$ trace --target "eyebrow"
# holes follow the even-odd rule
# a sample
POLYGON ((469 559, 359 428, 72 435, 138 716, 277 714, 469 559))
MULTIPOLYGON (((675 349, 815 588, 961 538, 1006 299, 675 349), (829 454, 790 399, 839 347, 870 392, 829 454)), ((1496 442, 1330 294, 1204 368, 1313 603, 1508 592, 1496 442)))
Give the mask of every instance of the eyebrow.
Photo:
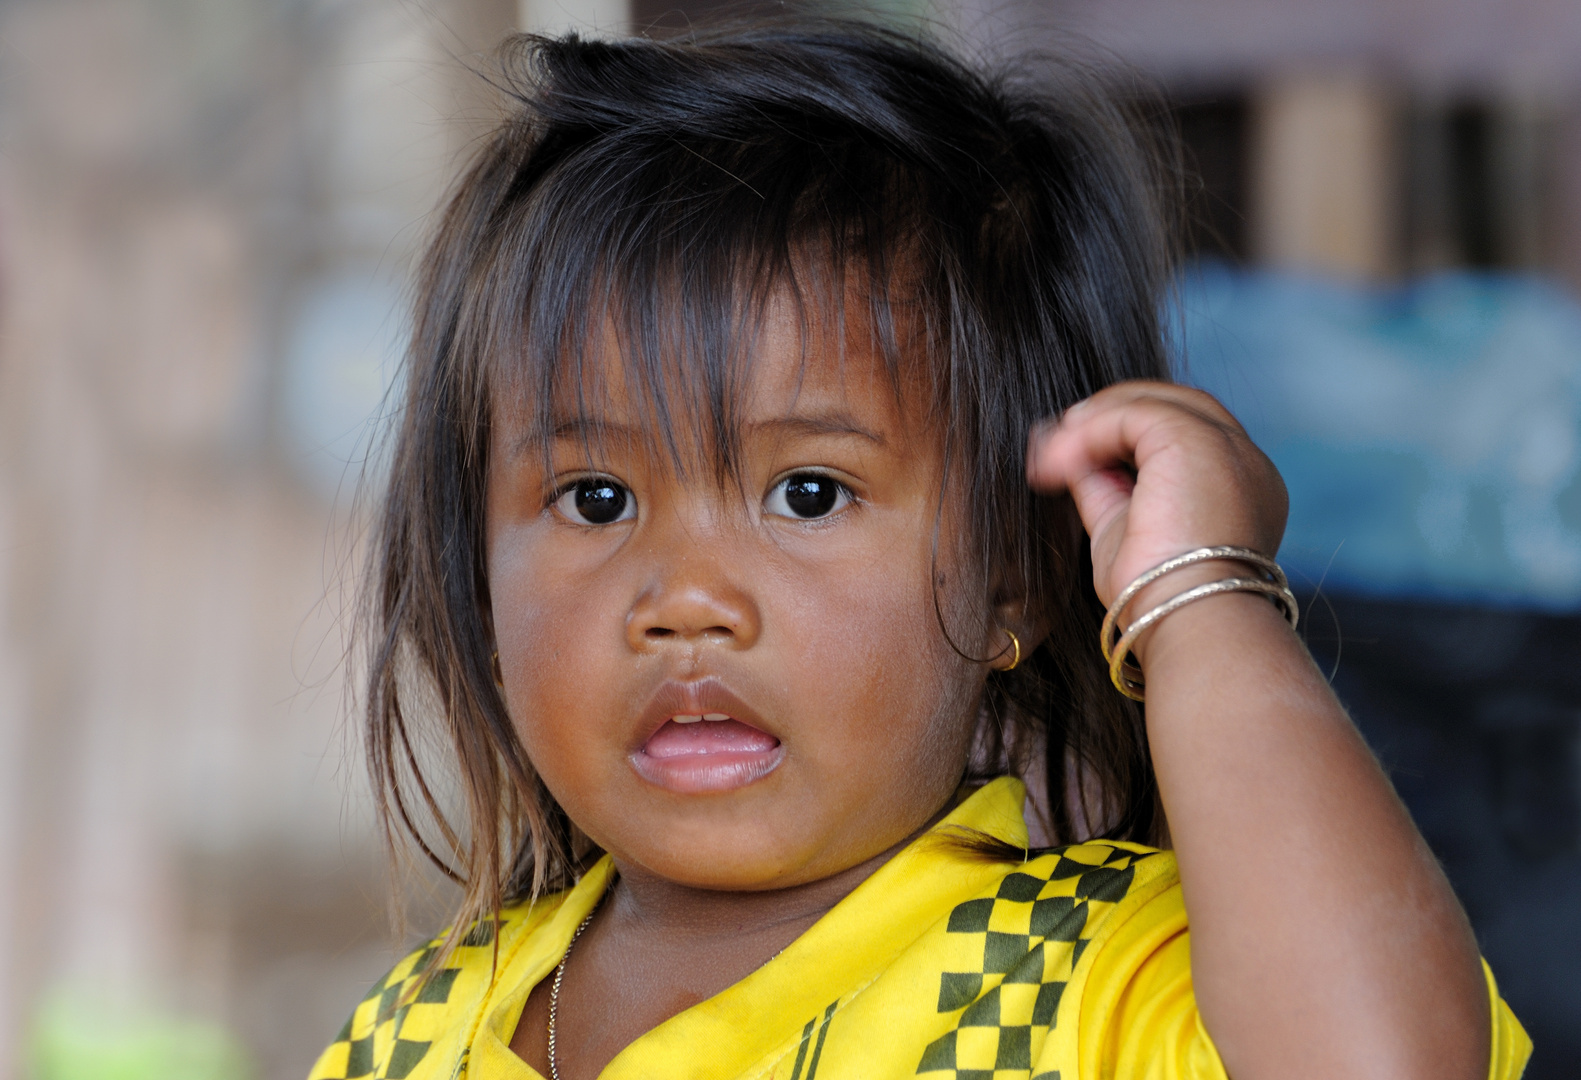
POLYGON ((760 422, 749 426, 754 430, 772 430, 791 435, 815 436, 826 435, 850 435, 859 437, 882 447, 886 442, 884 436, 863 426, 847 413, 835 411, 806 415, 795 415, 760 422))
POLYGON ((587 439, 612 434, 628 439, 637 437, 638 429, 626 424, 608 421, 594 417, 566 417, 555 420, 550 432, 551 440, 587 439))
MULTIPOLYGON (((883 435, 863 426, 846 412, 832 411, 776 418, 747 425, 752 432, 767 431, 784 435, 810 437, 833 435, 845 435, 859 437, 878 446, 885 446, 887 441, 883 435)), ((581 441, 612 435, 625 440, 637 439, 639 430, 629 425, 583 417, 565 417, 555 421, 550 433, 551 440, 581 441)), ((517 441, 515 449, 518 453, 535 440, 528 434, 517 441)))
MULTIPOLYGON (((626 424, 604 421, 596 418, 582 417, 562 417, 554 420, 549 433, 549 442, 564 441, 593 442, 611 435, 623 440, 631 440, 638 437, 638 429, 626 424)), ((540 440, 534 432, 529 430, 518 436, 510 446, 511 456, 520 456, 534 446, 540 444, 540 440)))

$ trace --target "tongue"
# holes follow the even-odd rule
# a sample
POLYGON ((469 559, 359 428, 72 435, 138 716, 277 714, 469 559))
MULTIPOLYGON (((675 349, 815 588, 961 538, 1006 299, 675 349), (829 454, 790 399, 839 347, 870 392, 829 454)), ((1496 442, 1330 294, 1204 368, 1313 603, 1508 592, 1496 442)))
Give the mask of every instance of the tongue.
POLYGON ((694 755, 765 753, 778 746, 778 740, 757 729, 733 719, 721 721, 702 721, 681 725, 669 720, 649 738, 643 751, 653 758, 671 758, 694 755))

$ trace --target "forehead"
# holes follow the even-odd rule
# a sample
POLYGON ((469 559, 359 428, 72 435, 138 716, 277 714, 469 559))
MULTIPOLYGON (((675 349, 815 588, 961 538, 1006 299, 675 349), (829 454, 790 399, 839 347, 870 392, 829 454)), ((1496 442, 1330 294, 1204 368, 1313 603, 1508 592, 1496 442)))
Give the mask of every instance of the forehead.
POLYGON ((685 470, 706 461, 714 471, 734 472, 745 444, 768 438, 847 434, 886 444, 911 444, 925 428, 932 396, 923 347, 908 318, 875 314, 869 299, 850 290, 840 303, 814 304, 787 286, 772 291, 751 320, 741 320, 725 342, 681 338, 668 348, 611 317, 604 318, 582 348, 555 365, 547 384, 531 387, 511 378, 497 410, 497 425, 511 447, 526 451, 566 441, 640 443, 649 453, 670 457, 685 470))

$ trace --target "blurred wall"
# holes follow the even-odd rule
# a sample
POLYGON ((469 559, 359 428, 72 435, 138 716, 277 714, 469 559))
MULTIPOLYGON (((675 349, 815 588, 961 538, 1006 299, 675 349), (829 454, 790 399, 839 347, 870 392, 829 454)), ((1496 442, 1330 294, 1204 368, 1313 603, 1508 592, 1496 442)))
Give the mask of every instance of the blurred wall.
POLYGON ((973 0, 972 36, 1004 47, 1092 45, 1137 68, 1185 100, 1220 100, 1235 96, 1248 100, 1250 192, 1245 207, 1248 252, 1271 265, 1373 278, 1470 261, 1554 272, 1581 289, 1581 6, 1567 0, 1336 0, 1291 4, 1254 0, 1099 0, 973 0), (1464 254, 1444 249, 1440 217, 1457 212, 1432 186, 1433 154, 1455 155, 1456 123, 1488 118, 1486 155, 1498 173, 1481 181, 1494 187, 1495 220, 1485 226, 1508 249, 1464 254))
POLYGON ((357 570, 359 460, 404 322, 399 303, 415 243, 490 99, 465 69, 516 21, 515 0, 276 2, 272 0, 48 0, 0 5, 0 1076, 86 1075, 160 1026, 195 1021, 234 1035, 263 1076, 299 1076, 398 946, 385 921, 386 882, 354 751, 343 728, 346 591, 357 570))
POLYGON ((1294 64, 1371 63, 1447 87, 1465 82, 1576 86, 1581 79, 1576 63, 1581 35, 1581 9, 1567 0, 1336 0, 1299 4, 1270 3, 1265 0, 1178 0, 1164 5, 1146 0, 1042 0, 1036 3, 1003 3, 990 0, 986 8, 1001 25, 1028 24, 1083 33, 1135 63, 1173 77, 1202 73, 1255 75, 1294 64))

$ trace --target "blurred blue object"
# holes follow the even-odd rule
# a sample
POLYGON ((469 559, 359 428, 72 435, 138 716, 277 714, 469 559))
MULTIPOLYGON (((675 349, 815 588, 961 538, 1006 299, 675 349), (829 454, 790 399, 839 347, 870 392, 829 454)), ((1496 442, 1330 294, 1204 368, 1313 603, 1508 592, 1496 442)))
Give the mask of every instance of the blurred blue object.
POLYGON ((1196 267, 1183 278, 1173 319, 1179 377, 1217 395, 1240 419, 1281 470, 1291 494, 1291 514, 1281 557, 1295 580, 1363 595, 1456 600, 1562 611, 1581 610, 1581 304, 1559 287, 1534 277, 1456 271, 1389 288, 1208 264, 1196 267))

